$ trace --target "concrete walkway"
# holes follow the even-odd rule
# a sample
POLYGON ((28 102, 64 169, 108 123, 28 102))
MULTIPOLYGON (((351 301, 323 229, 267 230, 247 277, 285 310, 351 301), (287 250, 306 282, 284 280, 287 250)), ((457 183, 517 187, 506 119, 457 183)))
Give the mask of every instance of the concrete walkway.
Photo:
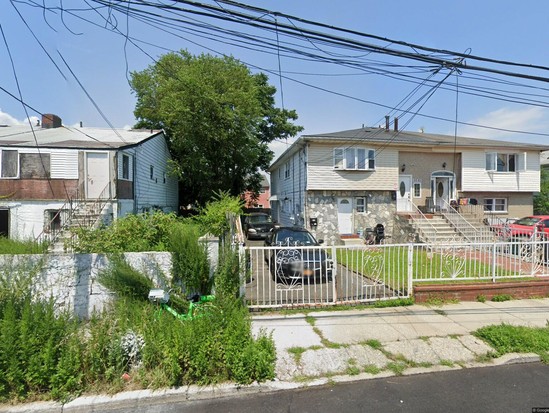
POLYGON ((258 315, 253 317, 253 327, 255 334, 262 329, 272 333, 277 349, 277 380, 305 383, 324 378, 333 380, 339 376, 350 376, 355 379, 397 374, 414 374, 420 372, 498 364, 512 361, 519 362, 539 360, 537 355, 508 355, 497 360, 490 356, 494 350, 471 333, 480 327, 504 323, 536 327, 546 326, 549 321, 549 298, 497 302, 463 302, 438 306, 415 305, 406 307, 378 308, 368 308, 361 310, 313 312, 288 316, 274 315, 258 315))

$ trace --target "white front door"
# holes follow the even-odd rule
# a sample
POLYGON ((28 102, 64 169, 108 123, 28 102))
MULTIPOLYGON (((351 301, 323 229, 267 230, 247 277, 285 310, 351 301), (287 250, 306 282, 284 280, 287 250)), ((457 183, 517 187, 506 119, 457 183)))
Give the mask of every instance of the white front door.
POLYGON ((353 207, 352 198, 337 198, 338 206, 338 218, 339 234, 352 234, 352 213, 353 207))
POLYGON ((435 188, 436 200, 435 205, 437 206, 437 210, 441 210, 446 209, 449 204, 450 200, 449 193, 449 183, 450 179, 446 177, 437 177, 435 183, 435 188))
POLYGON ((109 198, 111 192, 106 188, 109 183, 109 164, 108 153, 86 152, 86 192, 87 198, 109 198))
POLYGON ((411 175, 399 175, 399 183, 397 193, 397 212, 407 212, 412 211, 411 195, 412 177, 411 175))

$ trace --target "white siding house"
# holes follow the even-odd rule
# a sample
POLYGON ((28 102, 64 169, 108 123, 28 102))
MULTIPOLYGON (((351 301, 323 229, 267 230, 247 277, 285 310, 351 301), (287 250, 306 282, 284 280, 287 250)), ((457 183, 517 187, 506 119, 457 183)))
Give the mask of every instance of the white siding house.
POLYGON ((325 134, 302 136, 271 165, 271 206, 273 216, 283 225, 298 225, 308 228, 320 238, 336 243, 343 237, 357 234, 381 224, 390 231, 396 216, 408 214, 418 210, 430 213, 445 209, 452 203, 482 205, 486 216, 517 217, 533 213, 533 195, 540 189, 540 152, 549 148, 539 145, 391 130, 387 128, 365 128, 325 134))
POLYGON ((61 119, 54 115, 43 115, 42 126, 0 126, 0 235, 16 239, 35 238, 65 225, 75 211, 85 212, 100 208, 97 213, 109 219, 115 219, 128 213, 137 213, 153 210, 178 211, 178 182, 168 172, 169 152, 163 131, 119 130, 79 127, 71 128, 61 126, 61 119))

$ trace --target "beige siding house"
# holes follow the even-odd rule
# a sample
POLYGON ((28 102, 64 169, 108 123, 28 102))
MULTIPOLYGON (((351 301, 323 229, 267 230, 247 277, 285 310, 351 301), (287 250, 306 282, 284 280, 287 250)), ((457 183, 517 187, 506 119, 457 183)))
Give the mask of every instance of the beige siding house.
POLYGON ((396 216, 408 214, 418 210, 427 213, 435 213, 452 205, 482 205, 486 217, 514 218, 533 213, 533 196, 540 188, 540 152, 547 150, 547 146, 392 130, 388 128, 363 128, 333 133, 302 136, 273 163, 269 170, 271 174, 271 207, 274 218, 284 225, 298 225, 308 228, 320 238, 336 244, 345 235, 358 234, 381 223, 390 232, 396 216))

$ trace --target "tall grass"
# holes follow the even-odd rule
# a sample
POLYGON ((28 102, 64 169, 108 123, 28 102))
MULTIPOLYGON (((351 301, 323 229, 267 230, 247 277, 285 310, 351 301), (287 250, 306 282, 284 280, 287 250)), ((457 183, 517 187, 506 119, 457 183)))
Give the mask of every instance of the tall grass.
POLYGON ((0 236, 0 254, 12 255, 23 254, 41 254, 46 252, 48 247, 48 243, 39 243, 32 240, 21 241, 9 239, 5 237, 0 236))

